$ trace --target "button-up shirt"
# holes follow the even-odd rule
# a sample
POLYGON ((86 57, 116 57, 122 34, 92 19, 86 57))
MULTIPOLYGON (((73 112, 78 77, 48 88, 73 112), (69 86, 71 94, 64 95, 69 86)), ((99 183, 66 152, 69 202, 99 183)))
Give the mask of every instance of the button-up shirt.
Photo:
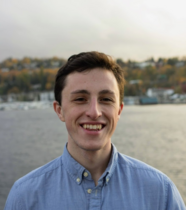
POLYGON ((43 166, 33 171, 22 178, 15 182, 10 192, 5 206, 5 210, 184 210, 186 209, 182 199, 176 187, 166 175, 142 162, 119 153, 113 144, 112 149, 112 154, 108 165, 105 171, 100 178, 96 187, 89 171, 72 158, 65 146, 62 156, 43 166))

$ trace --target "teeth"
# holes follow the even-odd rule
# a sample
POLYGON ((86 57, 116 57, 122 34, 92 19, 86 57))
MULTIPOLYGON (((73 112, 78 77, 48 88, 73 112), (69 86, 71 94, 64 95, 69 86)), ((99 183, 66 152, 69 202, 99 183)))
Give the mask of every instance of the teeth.
POLYGON ((83 124, 83 128, 86 129, 97 130, 101 130, 102 129, 102 125, 101 124, 95 125, 87 124, 83 124))

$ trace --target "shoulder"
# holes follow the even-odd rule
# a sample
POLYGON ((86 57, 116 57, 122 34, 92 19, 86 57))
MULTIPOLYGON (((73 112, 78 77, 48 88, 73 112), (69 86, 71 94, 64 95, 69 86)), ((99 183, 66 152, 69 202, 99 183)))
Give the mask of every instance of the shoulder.
POLYGON ((59 178, 59 173, 61 176, 61 169, 62 165, 61 156, 46 164, 32 171, 26 175, 16 181, 11 189, 6 202, 5 209, 8 210, 15 209, 13 210, 19 209, 17 210, 25 209, 25 202, 29 200, 30 201, 34 200, 34 195, 41 191, 41 190, 46 188, 47 183, 51 183, 51 186, 55 181, 58 176, 59 178), (48 181, 50 180, 51 182, 48 181))
POLYGON ((8 204, 14 203, 14 199, 18 205, 19 201, 20 200, 24 197, 24 195, 29 194, 31 195, 31 193, 38 190, 43 188, 49 180, 50 179, 55 180, 56 178, 62 170, 61 171, 62 164, 61 157, 63 156, 60 156, 52 161, 32 171, 26 175, 17 180, 12 187, 7 200, 8 202, 8 204))
POLYGON ((162 173, 162 172, 155 168, 139 160, 126 155, 122 154, 118 152, 118 164, 122 167, 127 168, 131 170, 138 171, 147 171, 157 174, 164 176, 166 176, 166 175, 162 173))
POLYGON ((158 184, 162 186, 162 183, 165 188, 168 188, 168 185, 172 185, 172 182, 167 175, 155 168, 141 161, 131 157, 125 155, 120 153, 118 153, 118 165, 119 169, 123 171, 124 173, 129 175, 133 177, 134 180, 138 179, 146 184, 150 184, 151 185, 155 184, 155 186, 159 186, 156 184, 158 184))
POLYGON ((15 182, 14 186, 17 187, 20 185, 26 184, 28 182, 32 180, 33 182, 35 178, 38 182, 40 179, 44 179, 47 178, 47 174, 49 174, 53 173, 57 170, 62 167, 62 165, 61 156, 44 165, 32 171, 26 175, 19 179, 15 182))
POLYGON ((122 170, 123 177, 121 178, 128 180, 128 182, 132 183, 133 187, 134 188, 141 189, 141 193, 143 191, 148 192, 154 194, 155 191, 156 197, 163 198, 164 198, 166 209, 185 209, 183 201, 179 192, 177 188, 167 175, 151 166, 143 162, 133 158, 120 153, 118 153, 118 169, 121 173, 122 170), (170 207, 174 207, 175 208, 170 208, 170 207))

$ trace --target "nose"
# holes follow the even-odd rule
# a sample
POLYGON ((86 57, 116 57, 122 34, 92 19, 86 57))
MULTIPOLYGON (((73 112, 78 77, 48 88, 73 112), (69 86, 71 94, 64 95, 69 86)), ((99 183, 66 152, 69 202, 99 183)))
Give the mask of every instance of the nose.
POLYGON ((98 118, 102 115, 101 108, 97 100, 98 99, 92 99, 89 104, 89 106, 87 106, 86 115, 92 119, 94 119, 94 120, 98 118))

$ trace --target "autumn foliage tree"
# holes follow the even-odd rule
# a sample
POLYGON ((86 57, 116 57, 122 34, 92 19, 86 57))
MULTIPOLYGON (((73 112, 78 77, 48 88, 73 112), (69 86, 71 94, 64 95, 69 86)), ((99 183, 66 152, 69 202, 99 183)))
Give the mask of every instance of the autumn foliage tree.
MULTIPOLYGON (((0 95, 3 95, 11 93, 17 93, 33 91, 45 91, 53 90, 54 86, 55 76, 58 70, 66 61, 57 57, 46 59, 24 57, 22 60, 15 59, 13 58, 9 58, 0 63, 0 95)), ((124 69, 125 73, 126 82, 125 89, 125 96, 136 96, 145 94, 148 88, 172 88, 178 93, 185 93, 186 73, 186 58, 182 60, 183 66, 177 66, 179 59, 175 57, 167 59, 163 58, 159 58, 156 63, 153 58, 146 60, 149 62, 154 62, 154 65, 148 65, 144 68, 138 68, 137 62, 130 60, 124 61, 120 58, 115 61, 124 69), (137 82, 130 82, 135 81, 137 82)))

